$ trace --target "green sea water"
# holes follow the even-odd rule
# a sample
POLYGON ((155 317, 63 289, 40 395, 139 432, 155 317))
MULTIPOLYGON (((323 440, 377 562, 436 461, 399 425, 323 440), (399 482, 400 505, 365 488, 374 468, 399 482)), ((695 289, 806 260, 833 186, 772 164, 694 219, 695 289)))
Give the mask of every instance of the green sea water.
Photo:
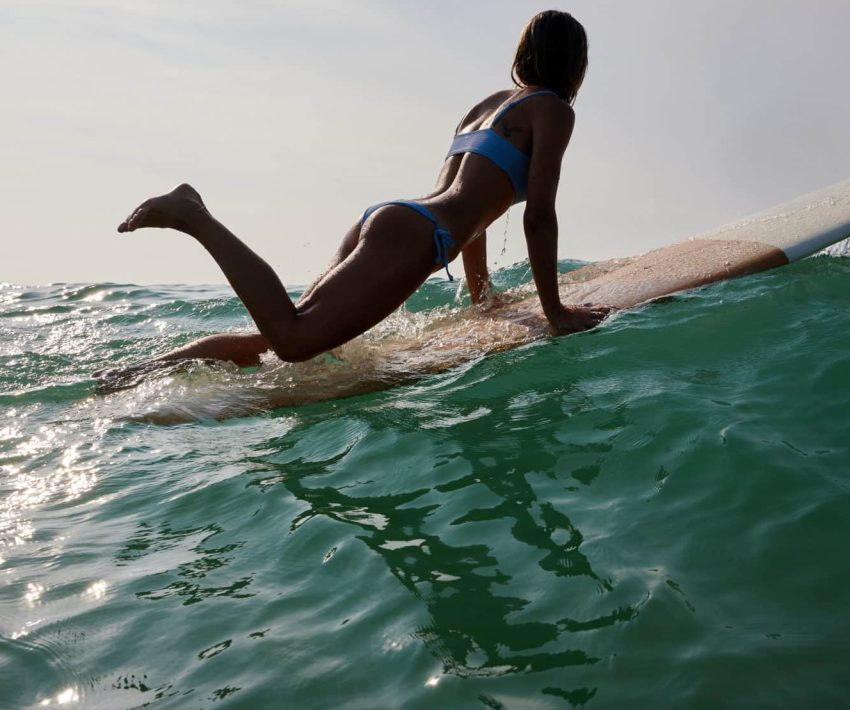
MULTIPOLYGON (((850 694, 850 259, 820 256, 776 270, 699 289, 619 315, 592 332, 536 343, 372 395, 215 419, 198 403, 212 382, 227 385, 230 373, 203 364, 156 380, 155 397, 181 402, 184 423, 165 425, 143 415, 160 404, 134 390, 100 395, 88 373, 102 366, 135 362, 202 335, 249 326, 246 312, 223 287, 146 287, 110 284, 1 287, 0 303, 0 707, 171 708, 841 708, 850 694)), ((407 307, 425 316, 458 306, 452 284, 428 282, 407 307)), ((528 278, 522 265, 496 274, 505 287, 528 278)))

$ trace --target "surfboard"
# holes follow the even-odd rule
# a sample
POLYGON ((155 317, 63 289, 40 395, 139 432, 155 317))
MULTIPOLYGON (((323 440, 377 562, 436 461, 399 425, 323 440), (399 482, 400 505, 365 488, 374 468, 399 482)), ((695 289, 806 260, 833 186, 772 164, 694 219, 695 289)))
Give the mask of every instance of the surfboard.
MULTIPOLYGON (((222 409, 213 409, 216 417, 364 394, 455 368, 490 354, 523 346, 552 335, 532 285, 503 293, 495 305, 454 310, 438 317, 431 315, 420 324, 411 316, 400 328, 398 321, 379 327, 329 354, 304 363, 269 362, 248 382, 242 381, 238 395, 229 390, 222 409)), ((591 264, 559 276, 560 300, 565 304, 595 304, 627 309, 688 289, 785 265, 803 258, 850 237, 850 180, 793 200, 747 218, 639 256, 591 264)))

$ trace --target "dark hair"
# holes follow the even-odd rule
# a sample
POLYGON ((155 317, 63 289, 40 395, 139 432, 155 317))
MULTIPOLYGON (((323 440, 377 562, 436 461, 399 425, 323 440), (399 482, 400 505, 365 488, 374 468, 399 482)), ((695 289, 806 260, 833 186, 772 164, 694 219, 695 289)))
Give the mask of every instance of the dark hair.
POLYGON ((586 33, 582 25, 568 13, 554 10, 540 12, 528 22, 520 36, 510 76, 517 86, 539 85, 554 91, 572 105, 584 78, 588 62, 588 45, 586 33))

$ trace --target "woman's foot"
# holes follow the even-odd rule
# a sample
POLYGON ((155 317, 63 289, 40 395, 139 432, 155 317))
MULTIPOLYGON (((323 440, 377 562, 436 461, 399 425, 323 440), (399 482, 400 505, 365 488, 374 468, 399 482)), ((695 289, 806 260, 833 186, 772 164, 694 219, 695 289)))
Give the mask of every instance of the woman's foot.
POLYGON ((152 227, 163 228, 171 228, 189 233, 189 221, 192 215, 207 210, 199 193, 189 185, 184 183, 176 187, 171 191, 163 195, 146 200, 129 215, 117 228, 120 233, 133 231, 140 228, 152 227))

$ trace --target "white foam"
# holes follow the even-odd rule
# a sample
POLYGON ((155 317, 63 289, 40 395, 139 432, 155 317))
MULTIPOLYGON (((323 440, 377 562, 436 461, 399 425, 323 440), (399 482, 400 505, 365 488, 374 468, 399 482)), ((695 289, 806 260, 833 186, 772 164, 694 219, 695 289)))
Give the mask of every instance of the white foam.
POLYGON ((819 255, 834 257, 850 257, 850 238, 849 238, 830 246, 818 253, 819 255))

